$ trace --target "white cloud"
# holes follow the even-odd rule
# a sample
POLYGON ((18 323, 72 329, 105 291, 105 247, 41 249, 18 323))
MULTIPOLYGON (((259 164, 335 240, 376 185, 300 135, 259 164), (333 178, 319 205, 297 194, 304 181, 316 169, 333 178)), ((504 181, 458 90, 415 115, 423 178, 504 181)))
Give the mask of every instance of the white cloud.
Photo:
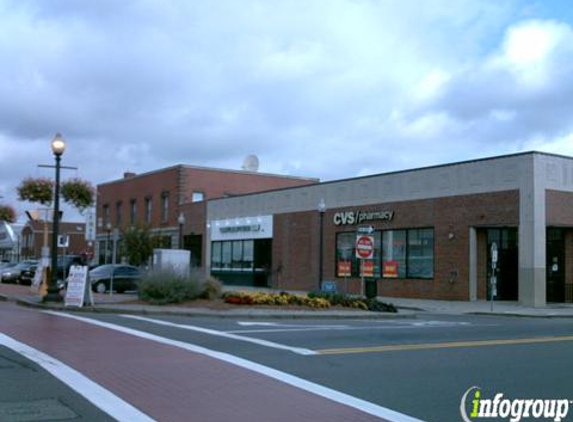
POLYGON ((239 168, 245 156, 254 152, 261 158, 261 171, 290 173, 331 179, 464 159, 520 149, 531 139, 551 140, 571 131, 569 117, 573 111, 571 26, 569 22, 536 19, 530 5, 523 7, 519 1, 436 0, 389 2, 362 0, 314 0, 304 3, 279 0, 273 2, 217 0, 206 2, 139 0, 85 2, 22 0, 0 0, 0 151, 0 194, 13 201, 15 187, 21 178, 36 171, 35 164, 52 160, 48 144, 55 131, 62 131, 69 144, 63 161, 80 168, 79 175, 98 183, 118 178, 126 170, 141 172, 180 163, 239 168))

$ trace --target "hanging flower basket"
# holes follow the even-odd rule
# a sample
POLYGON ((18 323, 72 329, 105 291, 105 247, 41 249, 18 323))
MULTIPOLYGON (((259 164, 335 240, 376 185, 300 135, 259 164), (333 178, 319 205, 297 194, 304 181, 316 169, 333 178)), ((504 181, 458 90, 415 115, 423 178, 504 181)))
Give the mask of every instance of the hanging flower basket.
POLYGON ((54 183, 51 179, 43 178, 25 178, 17 188, 18 198, 19 200, 39 203, 43 205, 46 205, 52 202, 54 183))
POLYGON ((88 182, 79 178, 75 178, 63 182, 61 186, 61 193, 62 197, 66 203, 70 204, 79 210, 82 211, 94 204, 95 188, 88 182))
POLYGON ((0 221, 3 221, 8 223, 12 223, 16 222, 16 213, 13 207, 6 205, 0 205, 0 221))

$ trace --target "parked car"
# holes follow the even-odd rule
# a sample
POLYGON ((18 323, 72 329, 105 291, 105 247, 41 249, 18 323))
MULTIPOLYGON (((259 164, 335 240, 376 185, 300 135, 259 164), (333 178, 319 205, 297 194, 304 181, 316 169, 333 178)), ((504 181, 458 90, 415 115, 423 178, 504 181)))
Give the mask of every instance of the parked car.
POLYGON ((2 277, 5 272, 10 272, 11 269, 16 266, 16 263, 6 263, 4 261, 0 267, 0 281, 2 281, 2 277))
POLYGON ((99 293, 104 293, 110 289, 112 270, 113 272, 113 290, 119 293, 122 293, 129 290, 136 290, 142 277, 142 272, 137 267, 126 265, 116 264, 100 265, 89 272, 89 273, 92 290, 99 293))
POLYGON ((19 279, 20 284, 27 285, 31 285, 35 276, 36 271, 37 269, 37 265, 32 265, 29 267, 21 271, 20 280, 19 279))
POLYGON ((37 261, 33 260, 26 260, 19 263, 12 267, 7 268, 3 270, 1 275, 2 279, 1 281, 5 283, 16 283, 20 282, 21 274, 22 276, 22 271, 27 270, 32 266, 37 265, 37 261))
POLYGON ((57 278, 58 280, 66 278, 69 274, 70 268, 72 265, 83 264, 83 258, 79 255, 59 255, 57 258, 57 278))

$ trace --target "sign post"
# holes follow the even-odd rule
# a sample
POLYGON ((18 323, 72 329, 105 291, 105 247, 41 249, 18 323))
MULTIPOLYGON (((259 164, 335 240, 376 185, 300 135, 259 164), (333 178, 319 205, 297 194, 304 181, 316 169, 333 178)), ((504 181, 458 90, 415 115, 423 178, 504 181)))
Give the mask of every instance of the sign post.
POLYGON ((498 258, 498 248, 496 242, 493 242, 491 246, 491 255, 492 275, 490 279, 490 288, 491 308, 492 313, 493 311, 493 307, 494 297, 497 296, 497 280, 496 273, 498 258))
POLYGON ((116 261, 117 249, 117 245, 119 238, 119 229, 115 228, 113 232, 113 236, 112 239, 113 243, 112 248, 112 268, 110 278, 110 296, 112 295, 113 290, 114 276, 116 261))
MULTIPOLYGON (((357 235, 356 244, 356 257, 361 260, 361 294, 364 294, 365 273, 366 261, 373 259, 374 249, 374 236, 367 234, 360 234, 360 228, 357 235)), ((372 229, 370 233, 374 230, 372 229)))

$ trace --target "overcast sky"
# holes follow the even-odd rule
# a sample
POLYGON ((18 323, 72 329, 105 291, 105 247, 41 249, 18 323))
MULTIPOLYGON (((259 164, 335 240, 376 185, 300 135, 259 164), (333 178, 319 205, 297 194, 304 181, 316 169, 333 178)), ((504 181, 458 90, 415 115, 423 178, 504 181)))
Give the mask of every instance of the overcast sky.
POLYGON ((0 0, 0 195, 21 212, 31 205, 16 202, 15 188, 25 176, 52 176, 54 170, 38 169, 37 164, 53 164, 49 141, 60 130, 68 144, 62 164, 79 167, 79 171, 65 171, 63 177, 80 176, 95 184, 120 178, 124 171, 142 172, 177 164, 187 164, 238 169, 247 154, 258 154, 263 172, 310 176, 329 180, 536 149, 573 156, 573 10, 568 1, 402 0, 179 0, 0 0))

